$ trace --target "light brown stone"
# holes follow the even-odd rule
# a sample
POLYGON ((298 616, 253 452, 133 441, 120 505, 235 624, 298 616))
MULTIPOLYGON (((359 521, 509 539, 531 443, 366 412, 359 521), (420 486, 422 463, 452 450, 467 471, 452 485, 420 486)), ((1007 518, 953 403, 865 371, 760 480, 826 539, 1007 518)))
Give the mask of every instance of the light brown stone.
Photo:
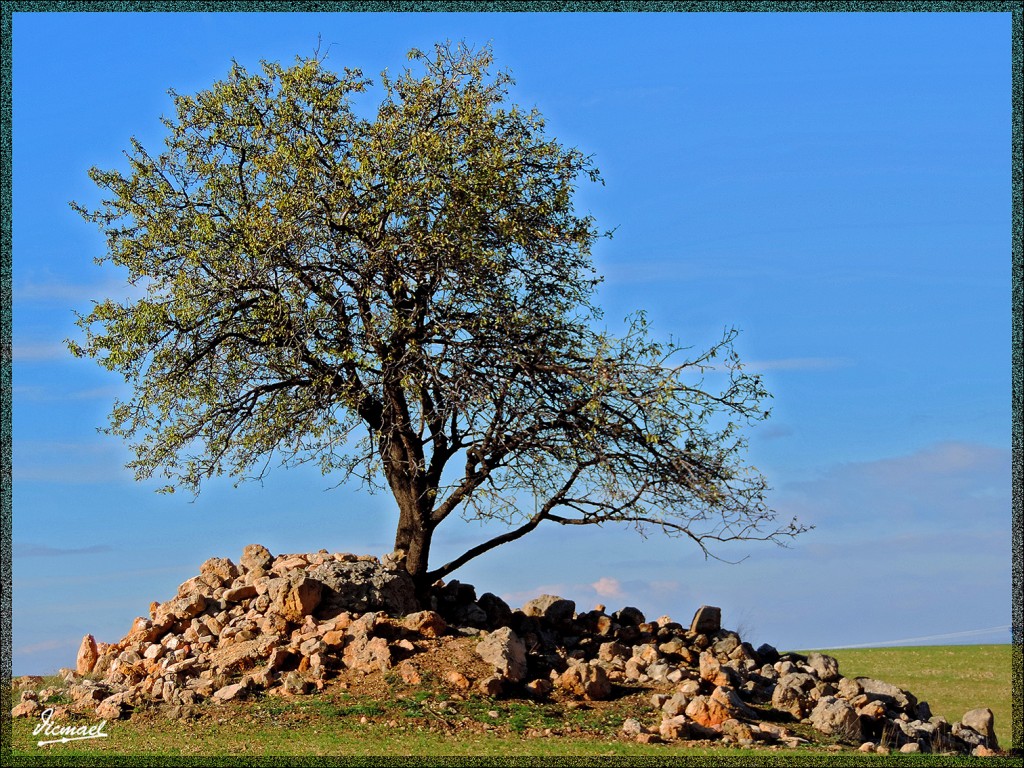
POLYGON ((435 638, 443 636, 447 629, 447 624, 443 618, 437 613, 433 611, 421 611, 407 615, 403 621, 403 627, 424 637, 435 638))
POLYGON ((275 559, 266 547, 258 544, 252 544, 246 546, 243 550, 240 562, 248 571, 257 570, 268 570, 275 559))
POLYGON ((287 576, 271 580, 268 585, 268 594, 271 601, 270 610, 293 622, 300 623, 315 610, 321 599, 323 584, 318 581, 308 578, 302 572, 291 572, 287 576))
POLYGON ((674 741, 687 738, 688 734, 687 719, 684 715, 674 715, 676 716, 665 717, 660 724, 658 730, 660 737, 666 741, 674 741))
POLYGON ((258 594, 255 586, 251 585, 242 585, 240 586, 228 589, 222 594, 222 599, 228 602, 236 603, 248 599, 255 598, 258 594))
POLYGON ((470 680, 462 673, 456 670, 451 670, 446 674, 445 679, 451 685, 460 690, 468 690, 471 686, 470 680))
POLYGON ((99 653, 95 639, 92 634, 87 634, 83 638, 78 651, 76 662, 76 670, 77 674, 82 675, 90 674, 93 670, 99 657, 99 653))
POLYGON ((213 586, 223 586, 231 583, 239 574, 237 566, 228 558, 219 558, 215 557, 207 560, 200 567, 200 575, 212 576, 213 586))
POLYGON ((225 647, 220 647, 207 654, 209 666, 226 671, 252 669, 258 660, 268 657, 275 648, 276 642, 274 637, 261 636, 254 639, 230 644, 225 647))
POLYGON ((723 686, 730 685, 731 681, 730 676, 713 652, 709 651, 703 651, 699 658, 699 665, 700 677, 711 685, 716 686, 723 686))
POLYGON ((509 627, 503 627, 491 633, 476 645, 476 652, 484 661, 492 665, 498 674, 513 682, 519 682, 526 677, 527 669, 525 645, 509 627))
POLYGON ((11 718, 31 717, 42 711, 42 706, 36 700, 30 699, 21 702, 11 710, 11 718))
POLYGON ((574 664, 567 669, 556 679, 555 686, 574 695, 593 701, 605 700, 610 697, 612 690, 611 684, 606 673, 601 666, 587 664, 574 664))
POLYGON ((128 696, 127 692, 122 692, 113 695, 105 699, 97 706, 95 710, 97 717, 108 720, 117 720, 126 718, 130 714, 131 708, 126 701, 128 696))
POLYGON ((244 685, 240 683, 236 683, 220 688, 214 693, 212 698, 216 701, 225 702, 244 698, 246 693, 246 689, 244 685))
POLYGON ((686 706, 685 715, 690 719, 703 726, 712 727, 733 718, 733 712, 709 696, 697 696, 686 706))
POLYGON ((490 676, 479 681, 477 688, 482 695, 489 697, 499 697, 503 691, 503 681, 501 677, 497 676, 490 676))
POLYGON ((403 681, 409 685, 419 685, 422 681, 421 675, 411 662, 405 661, 398 665, 398 671, 403 681))
POLYGON ((339 648, 343 646, 345 642, 345 635, 343 631, 338 629, 326 632, 322 637, 323 644, 330 648, 339 648))
POLYGON ((386 671, 392 667, 393 661, 391 649, 384 637, 367 638, 365 633, 352 638, 345 648, 343 656, 343 662, 347 668, 363 672, 386 671))
POLYGON ((624 660, 630 658, 630 651, 620 643, 616 641, 601 643, 598 649, 598 659, 607 662, 612 662, 616 660, 624 660))

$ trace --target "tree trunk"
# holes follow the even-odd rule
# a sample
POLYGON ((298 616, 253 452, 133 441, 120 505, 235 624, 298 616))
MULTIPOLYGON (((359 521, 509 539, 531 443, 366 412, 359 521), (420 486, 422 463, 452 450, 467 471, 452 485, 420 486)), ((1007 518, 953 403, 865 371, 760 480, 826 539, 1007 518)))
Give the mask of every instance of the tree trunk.
POLYGON ((407 513, 404 509, 401 513, 395 541, 395 549, 403 551, 406 557, 406 569, 414 578, 425 575, 428 569, 428 561, 430 545, 433 532, 428 523, 424 522, 419 510, 415 508, 407 513))
POLYGON ((422 599, 430 585, 427 581, 429 554, 433 531, 433 526, 430 521, 430 511, 421 499, 412 493, 395 493, 399 505, 400 513, 395 542, 395 550, 405 552, 405 568, 413 579, 416 585, 417 595, 422 599))
POLYGON ((399 508, 399 519, 395 541, 395 550, 405 553, 405 568, 414 580, 418 597, 422 601, 426 595, 429 553, 434 524, 431 520, 433 494, 428 494, 423 473, 423 448, 421 440, 409 426, 409 415, 400 389, 391 393, 385 421, 392 421, 392 428, 380 434, 380 451, 389 485, 399 508))

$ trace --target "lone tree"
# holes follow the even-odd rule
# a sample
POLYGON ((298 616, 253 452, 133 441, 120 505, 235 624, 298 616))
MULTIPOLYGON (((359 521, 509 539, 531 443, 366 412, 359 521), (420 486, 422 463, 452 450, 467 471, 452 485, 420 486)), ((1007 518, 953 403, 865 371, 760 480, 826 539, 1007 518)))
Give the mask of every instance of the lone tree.
POLYGON ((252 73, 235 63, 227 79, 194 96, 173 95, 177 117, 164 120, 166 149, 156 156, 132 139, 128 173, 92 169, 90 175, 107 197, 96 211, 72 205, 106 232, 107 254, 96 261, 123 266, 145 297, 123 303, 105 300, 77 319, 85 339, 69 348, 123 374, 134 387, 129 402, 115 402, 106 431, 131 441, 137 479, 162 474, 175 487, 198 491, 203 480, 226 473, 240 480, 261 477, 270 465, 318 462, 323 472, 376 485, 383 475, 399 507, 395 548, 406 553, 405 566, 421 588, 498 545, 518 539, 546 522, 569 526, 620 522, 688 538, 709 555, 709 544, 729 540, 782 540, 806 530, 795 521, 780 526, 764 500, 765 478, 743 462, 742 424, 767 417, 760 378, 744 372, 733 349, 734 329, 703 353, 651 340, 641 312, 620 338, 594 328, 601 312, 590 302, 597 282, 589 253, 599 234, 592 218, 575 212, 572 193, 579 178, 601 179, 590 158, 547 137, 541 114, 508 103, 509 75, 490 75, 491 53, 444 44, 431 56, 412 50, 419 71, 381 77, 383 95, 373 120, 360 116, 352 100, 373 84, 357 70, 328 71, 318 56, 252 73), (508 531, 431 570, 428 558, 434 530, 458 510, 464 518, 504 520, 508 531))

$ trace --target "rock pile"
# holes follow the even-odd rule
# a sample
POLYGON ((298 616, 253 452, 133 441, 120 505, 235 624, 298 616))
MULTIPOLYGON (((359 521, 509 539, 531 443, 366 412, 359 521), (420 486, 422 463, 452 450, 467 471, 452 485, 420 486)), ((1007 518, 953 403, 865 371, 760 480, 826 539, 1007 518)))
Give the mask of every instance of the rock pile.
MULTIPOLYGON (((212 558, 165 603, 151 605, 149 618, 138 617, 123 640, 109 645, 86 635, 77 656, 77 669, 65 674, 73 708, 107 719, 127 718, 137 706, 156 704, 167 706, 171 715, 188 715, 202 701, 227 702, 262 692, 292 697, 313 692, 341 673, 397 672, 410 685, 421 682, 416 658, 456 638, 472 647, 478 673, 471 679, 469 667, 448 670, 445 685, 486 695, 604 701, 623 689, 649 688, 653 712, 640 712, 623 722, 622 735, 644 742, 717 739, 742 744, 769 742, 793 746, 806 741, 793 731, 798 723, 867 751, 990 753, 997 748, 991 710, 973 710, 951 725, 906 691, 876 679, 842 677, 836 660, 824 654, 781 654, 767 644, 755 648, 721 625, 720 609, 703 605, 687 627, 664 617, 652 622, 630 606, 608 614, 603 606, 580 613, 572 601, 546 594, 514 610, 493 593, 477 596, 474 587, 454 581, 433 586, 426 607, 418 602, 413 583, 395 559, 330 553, 273 556, 264 546, 249 545, 237 564, 226 558, 212 558)), ((12 716, 33 716, 42 711, 38 693, 26 690, 12 716)))

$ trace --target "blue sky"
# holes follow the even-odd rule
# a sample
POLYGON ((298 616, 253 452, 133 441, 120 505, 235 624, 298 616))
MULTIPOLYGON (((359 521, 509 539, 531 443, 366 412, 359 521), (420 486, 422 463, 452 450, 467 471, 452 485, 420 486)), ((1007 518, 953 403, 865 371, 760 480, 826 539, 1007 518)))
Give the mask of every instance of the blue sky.
MULTIPOLYGON (((1002 14, 14 14, 13 468, 13 673, 46 673, 71 664, 83 633, 117 641, 152 600, 165 600, 211 556, 239 557, 243 545, 259 541, 277 552, 328 550, 384 554, 393 543, 394 504, 305 470, 272 471, 263 486, 212 482, 199 497, 159 495, 122 468, 128 449, 96 431, 125 384, 90 361, 71 359, 61 342, 76 335, 72 311, 125 291, 121 273, 92 263, 104 248, 101 233, 72 213, 67 201, 96 202, 87 168, 119 166, 131 135, 152 149, 161 145, 168 88, 190 94, 225 76, 232 57, 246 66, 329 50, 328 65, 361 67, 369 76, 405 65, 407 50, 447 39, 492 45, 497 63, 515 76, 514 101, 541 109, 553 137, 593 154, 607 185, 581 188, 576 204, 617 234, 594 251, 597 268, 606 278, 597 298, 613 328, 633 309, 647 309, 654 334, 707 346, 729 325, 743 329, 737 349, 773 392, 773 418, 751 431, 749 459, 769 477, 773 507, 817 526, 787 550, 768 544, 720 549, 739 566, 707 561, 690 546, 621 529, 543 529, 466 565, 454 576, 518 604, 544 591, 558 592, 586 609, 599 602, 687 620, 702 602, 722 606, 725 625, 781 648, 831 647, 965 633, 944 641, 1008 642, 1011 604, 1010 365, 1010 15, 1002 14)), ((477 524, 452 520, 435 537, 434 562, 459 553, 486 534, 477 524)))

